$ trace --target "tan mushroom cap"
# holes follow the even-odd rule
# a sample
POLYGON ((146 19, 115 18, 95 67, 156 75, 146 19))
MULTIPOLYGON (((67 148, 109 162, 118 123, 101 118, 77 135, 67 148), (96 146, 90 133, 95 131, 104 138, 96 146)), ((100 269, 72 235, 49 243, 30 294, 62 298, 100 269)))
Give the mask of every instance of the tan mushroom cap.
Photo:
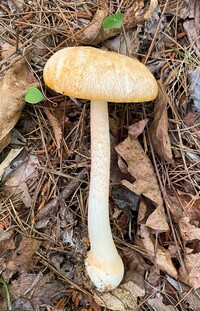
POLYGON ((91 47, 67 47, 56 52, 46 63, 43 74, 46 85, 57 92, 73 97, 100 101, 121 102, 140 102, 153 100, 157 96, 158 90, 158 86, 156 80, 147 67, 146 67, 136 59, 115 53, 106 51, 91 47))

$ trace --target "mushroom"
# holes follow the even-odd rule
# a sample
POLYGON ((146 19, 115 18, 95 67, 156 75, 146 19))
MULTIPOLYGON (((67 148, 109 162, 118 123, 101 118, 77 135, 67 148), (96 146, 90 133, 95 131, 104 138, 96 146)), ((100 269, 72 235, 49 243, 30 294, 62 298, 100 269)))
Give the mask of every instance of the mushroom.
POLYGON ((47 86, 60 93, 73 97, 91 100, 91 168, 88 207, 88 227, 90 242, 90 250, 87 255, 85 263, 87 272, 91 280, 99 291, 107 291, 117 287, 123 278, 124 270, 124 266, 113 241, 109 219, 109 189, 110 167, 110 146, 109 129, 108 106, 107 102, 141 102, 153 100, 157 96, 158 90, 157 82, 147 67, 140 63, 137 59, 106 51, 91 47, 68 47, 60 50, 50 57, 45 66, 44 71, 44 80, 47 86))

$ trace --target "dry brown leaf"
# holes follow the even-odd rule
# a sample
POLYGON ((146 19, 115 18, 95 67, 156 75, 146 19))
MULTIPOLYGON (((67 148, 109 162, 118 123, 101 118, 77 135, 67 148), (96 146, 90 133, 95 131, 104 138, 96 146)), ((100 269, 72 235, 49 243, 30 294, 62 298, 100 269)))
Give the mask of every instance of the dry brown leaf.
POLYGON ((147 278, 147 280, 151 285, 156 286, 154 285, 159 283, 157 282, 159 282, 161 277, 162 277, 160 273, 160 269, 157 268, 159 267, 157 267, 153 265, 153 266, 150 267, 149 272, 147 278))
POLYGON ((145 153, 142 147, 137 139, 132 139, 129 135, 123 142, 116 146, 116 150, 121 157, 125 160, 128 166, 128 170, 131 175, 137 180, 133 183, 128 182, 130 181, 124 180, 121 183, 132 191, 139 195, 144 195, 156 204, 156 208, 151 215, 149 215, 149 219, 147 219, 149 228, 150 227, 153 229, 161 231, 165 231, 169 229, 166 219, 163 206, 163 202, 160 190, 158 184, 154 169, 150 160, 145 153))
MULTIPOLYGON (((189 71, 188 79, 189 83, 189 86, 190 98, 192 101, 192 110, 198 114, 200 113, 200 66, 198 66, 189 71)), ((196 114, 196 118, 197 120, 197 116, 196 114)), ((194 125, 194 124, 195 123, 191 124, 194 125)), ((199 51, 200 54, 200 49, 199 51)), ((200 44, 199 47, 200 48, 200 44)))
POLYGON ((167 95, 163 85, 161 81, 160 81, 158 85, 159 85, 159 91, 158 96, 155 101, 154 108, 154 118, 152 123, 150 127, 150 132, 152 144, 155 151, 162 158, 167 161, 172 161, 172 156, 171 145, 168 133, 168 122, 167 107, 170 100, 167 95))
POLYGON ((200 290, 190 290, 192 289, 188 286, 182 283, 181 285, 182 291, 182 293, 180 293, 180 297, 182 301, 182 298, 184 302, 188 309, 194 311, 199 311, 200 301, 200 290))
POLYGON ((108 293, 100 294, 94 294, 94 298, 97 303, 102 306, 112 310, 115 311, 128 311, 128 310, 132 311, 136 310, 137 306, 138 306, 137 299, 138 297, 142 297, 145 293, 144 289, 141 288, 134 283, 130 281, 129 282, 121 285, 112 291, 108 293))
POLYGON ((170 311, 175 311, 177 310, 174 306, 170 304, 171 305, 165 305, 163 302, 163 296, 159 293, 157 293, 155 298, 151 298, 147 300, 148 304, 154 309, 152 310, 156 309, 154 310, 170 311))
POLYGON ((153 12, 157 7, 158 5, 158 1, 156 0, 151 0, 149 6, 147 5, 145 8, 144 1, 142 0, 136 0, 132 6, 125 12, 124 22, 124 26, 126 30, 130 29, 137 26, 139 24, 143 23, 151 17, 153 12))
POLYGON ((5 189, 11 194, 13 198, 20 198, 28 209, 29 208, 31 207, 33 202, 33 198, 31 197, 29 192, 30 190, 28 186, 29 186, 30 180, 32 184, 34 182, 33 181, 37 179, 38 173, 38 169, 39 161, 37 157, 33 155, 28 155, 24 163, 14 170, 6 177, 4 185, 4 189, 5 189))
POLYGON ((200 288, 200 253, 193 253, 193 249, 187 248, 185 248, 184 251, 184 263, 186 268, 185 272, 182 266, 179 270, 179 279, 183 282, 187 284, 196 289, 200 288))
POLYGON ((151 0, 149 6, 149 7, 145 13, 144 15, 144 19, 146 20, 150 19, 154 11, 158 6, 158 1, 156 0, 151 0))
POLYGON ((134 124, 128 127, 128 132, 129 136, 133 139, 136 139, 144 130, 144 129, 148 122, 148 119, 145 119, 141 120, 134 124))
POLYGON ((48 108, 44 107, 45 113, 53 129, 56 145, 57 148, 60 149, 62 137, 62 130, 61 125, 58 120, 51 112, 48 108))
MULTIPOLYGON (((76 40, 84 44, 97 44, 104 41, 117 35, 121 32, 121 29, 104 29, 101 27, 103 20, 108 14, 109 8, 104 4, 101 9, 98 9, 91 23, 80 33, 76 34, 76 40)), ((124 29, 128 30, 138 25, 143 23, 151 17, 154 10, 157 8, 158 4, 157 0, 151 0, 149 6, 147 5, 145 8, 144 0, 136 0, 131 7, 125 12, 124 21, 124 29)))
POLYGON ((95 14, 92 21, 89 26, 87 26, 83 32, 79 35, 78 39, 81 43, 85 43, 89 44, 96 41, 98 36, 101 29, 102 21, 103 23, 104 18, 108 15, 106 11, 101 9, 98 9, 95 14))
POLYGON ((46 283, 51 281, 52 277, 52 273, 49 273, 45 275, 41 272, 37 275, 35 273, 25 272, 27 271, 22 271, 22 272, 18 277, 17 279, 12 280, 10 287, 10 288, 15 295, 16 296, 24 296, 28 293, 31 292, 31 296, 33 296, 36 291, 41 289, 46 283))
POLYGON ((123 280, 124 284, 130 281, 135 283, 136 284, 141 288, 145 288, 145 281, 144 279, 145 271, 150 270, 151 266, 151 264, 146 262, 144 258, 143 253, 143 251, 145 255, 145 251, 141 248, 141 253, 131 248, 128 247, 123 249, 123 255, 122 255, 125 268, 125 274, 123 280))
POLYGON ((189 11, 188 7, 188 3, 184 0, 179 0, 177 3, 177 0, 170 0, 172 1, 168 1, 167 6, 165 12, 165 14, 170 15, 174 15, 179 18, 185 19, 188 15, 189 11))
MULTIPOLYGON (((38 83, 33 74, 33 73, 27 63, 26 59, 21 57, 17 62, 12 61, 12 67, 6 70, 2 79, 0 82, 0 125, 1 123, 0 130, 0 141, 7 135, 17 122, 21 114, 22 109, 25 104, 24 98, 26 89, 31 85, 38 86, 38 83)), ((8 55, 12 53, 13 47, 12 47, 6 43, 3 46, 4 51, 9 51, 8 55)))
POLYGON ((152 234, 151 235, 151 230, 144 225, 140 225, 138 231, 136 241, 137 245, 138 245, 144 248, 147 254, 145 257, 146 257, 154 263, 156 267, 157 267, 171 276, 175 278, 177 278, 177 271, 173 264, 171 260, 171 257, 169 251, 161 246, 160 246, 158 242, 156 242, 152 234))
POLYGON ((200 208, 199 210, 200 204, 200 199, 198 195, 196 196, 186 193, 179 191, 173 192, 168 190, 168 199, 170 211, 172 213, 173 217, 176 222, 179 222, 182 218, 187 217, 198 227, 200 226, 200 208))
POLYGON ((11 140, 11 132, 8 133, 8 134, 3 137, 4 138, 0 140, 0 154, 4 148, 9 145, 9 144, 11 140))
POLYGON ((13 271, 18 271, 20 268, 26 270, 30 270, 32 266, 32 257, 33 255, 37 250, 41 243, 41 242, 37 240, 32 238, 24 237, 17 248, 12 255, 8 258, 6 263, 5 264, 5 268, 6 268, 13 271))
POLYGON ((184 270, 182 266, 179 270, 180 279, 187 284, 195 288, 200 288, 200 228, 200 200, 199 196, 194 196, 180 191, 174 192, 168 192, 169 208, 172 214, 173 220, 176 221, 179 227, 181 238, 183 242, 184 250, 183 258, 184 266, 184 270))
POLYGON ((179 222, 179 227, 182 238, 185 242, 190 241, 197 239, 200 241, 200 234, 199 221, 194 225, 195 224, 191 224, 191 220, 190 218, 186 216, 187 217, 182 217, 179 222))
POLYGON ((198 58, 200 57, 200 26, 199 22, 200 18, 200 1, 198 0, 190 0, 188 3, 188 9, 189 15, 187 19, 183 22, 183 26, 186 33, 189 41, 192 45, 195 52, 198 58))
POLYGON ((13 240, 13 236, 14 234, 13 230, 8 230, 10 231, 4 230, 0 230, 0 251, 1 257, 2 259, 4 255, 9 251, 15 249, 15 245, 13 240))

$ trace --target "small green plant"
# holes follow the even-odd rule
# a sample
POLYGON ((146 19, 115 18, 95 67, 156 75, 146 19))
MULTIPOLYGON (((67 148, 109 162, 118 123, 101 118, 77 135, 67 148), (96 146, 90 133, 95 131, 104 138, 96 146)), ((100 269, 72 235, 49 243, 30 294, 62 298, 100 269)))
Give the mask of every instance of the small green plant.
POLYGON ((196 62, 196 60, 191 56, 179 50, 175 49, 174 50, 175 52, 184 59, 186 60, 184 61, 186 61, 190 64, 195 64, 196 62))
POLYGON ((25 97, 25 101, 31 104, 36 104, 43 100, 44 98, 44 97, 40 90, 37 88, 33 86, 31 86, 27 88, 25 97))
POLYGON ((5 290, 7 299, 8 310, 12 310, 12 306, 11 302, 10 295, 7 283, 1 278, 0 277, 0 282, 3 286, 5 290))
POLYGON ((105 17, 104 21, 103 19, 102 27, 105 29, 121 28, 122 26, 124 15, 123 13, 115 13, 117 14, 113 14, 109 16, 105 17))

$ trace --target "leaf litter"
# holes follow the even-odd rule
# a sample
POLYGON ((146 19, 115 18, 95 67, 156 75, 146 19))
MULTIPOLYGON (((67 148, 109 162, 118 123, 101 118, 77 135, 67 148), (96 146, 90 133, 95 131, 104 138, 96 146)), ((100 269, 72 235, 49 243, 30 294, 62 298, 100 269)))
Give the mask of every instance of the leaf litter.
MULTIPOLYGON (((8 86, 9 92, 3 92, 0 108, 1 131, 0 148, 0 163, 4 173, 0 188, 0 262, 2 277, 9 285, 14 310, 82 310, 86 311, 113 310, 141 310, 154 308, 162 310, 198 310, 199 302, 199 186, 200 176, 198 88, 199 36, 199 1, 120 1, 87 1, 83 3, 76 1, 70 3, 21 1, 17 4, 10 0, 0 5, 0 37, 2 74, 1 90, 8 86), (112 145, 112 157, 110 211, 111 222, 114 239, 125 264, 124 282, 114 291, 103 295, 96 292, 84 272, 84 260, 89 244, 87 230, 87 203, 90 163, 89 107, 87 102, 64 97, 44 88, 45 101, 34 107, 25 104, 24 99, 27 87, 43 85, 42 72, 45 63, 52 53, 65 46, 82 45, 93 45, 137 57, 149 67, 159 82, 160 89, 158 97, 154 103, 128 105, 124 104, 110 105, 110 114, 112 145), (122 29, 103 29, 102 24, 104 18, 116 13, 124 13, 122 29), (23 148, 18 156, 9 161, 9 151, 23 148), (21 137, 13 143, 13 127, 19 131, 21 137)), ((6 308, 5 298, 2 294, 1 310, 6 308)))

